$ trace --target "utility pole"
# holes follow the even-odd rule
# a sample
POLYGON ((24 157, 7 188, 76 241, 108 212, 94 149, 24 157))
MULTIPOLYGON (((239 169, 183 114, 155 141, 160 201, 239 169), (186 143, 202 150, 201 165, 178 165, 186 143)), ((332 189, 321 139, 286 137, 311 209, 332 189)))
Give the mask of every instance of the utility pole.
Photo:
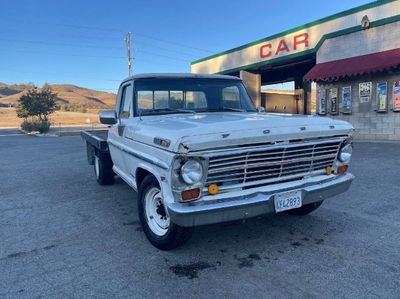
POLYGON ((131 33, 129 32, 127 32, 125 39, 127 51, 127 55, 128 71, 128 76, 131 76, 132 74, 131 57, 131 33))

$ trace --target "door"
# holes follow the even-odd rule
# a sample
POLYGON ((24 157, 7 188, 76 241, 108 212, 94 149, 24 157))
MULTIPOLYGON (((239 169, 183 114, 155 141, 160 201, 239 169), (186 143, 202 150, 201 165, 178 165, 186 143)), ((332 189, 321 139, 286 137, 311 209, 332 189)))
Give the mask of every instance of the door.
POLYGON ((125 159, 124 157, 127 153, 120 148, 119 146, 126 144, 124 136, 127 126, 131 125, 133 114, 133 86, 131 82, 128 82, 120 87, 120 91, 119 91, 116 110, 118 119, 117 123, 110 128, 109 133, 109 138, 117 144, 111 145, 110 149, 113 162, 118 171, 122 172, 122 174, 127 175, 128 171, 127 167, 125 164, 125 159))

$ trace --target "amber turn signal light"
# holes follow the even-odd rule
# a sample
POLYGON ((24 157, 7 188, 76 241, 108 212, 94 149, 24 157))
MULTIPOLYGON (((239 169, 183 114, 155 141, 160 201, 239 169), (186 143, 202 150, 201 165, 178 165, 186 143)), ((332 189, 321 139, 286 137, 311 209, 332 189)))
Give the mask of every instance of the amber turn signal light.
POLYGON ((183 201, 187 201, 192 200, 198 198, 200 193, 200 189, 198 188, 194 188, 196 189, 193 189, 182 191, 181 196, 183 201))
POLYGON ((333 172, 333 168, 330 166, 326 167, 325 170, 327 175, 331 175, 333 172))
POLYGON ((218 193, 219 192, 218 185, 216 184, 210 184, 208 188, 208 190, 209 194, 214 195, 218 193))
POLYGON ((342 174, 346 173, 347 169, 348 169, 348 165, 342 165, 337 168, 337 172, 338 174, 342 174))

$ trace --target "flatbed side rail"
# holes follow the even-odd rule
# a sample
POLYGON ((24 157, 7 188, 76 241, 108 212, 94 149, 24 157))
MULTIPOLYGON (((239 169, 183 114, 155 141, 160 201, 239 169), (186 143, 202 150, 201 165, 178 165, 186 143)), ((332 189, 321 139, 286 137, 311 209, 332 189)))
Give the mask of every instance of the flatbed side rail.
POLYGON ((86 141, 87 149, 87 160, 90 166, 94 164, 95 155, 102 159, 109 159, 110 155, 107 140, 108 130, 97 130, 95 131, 81 131, 81 138, 86 141))

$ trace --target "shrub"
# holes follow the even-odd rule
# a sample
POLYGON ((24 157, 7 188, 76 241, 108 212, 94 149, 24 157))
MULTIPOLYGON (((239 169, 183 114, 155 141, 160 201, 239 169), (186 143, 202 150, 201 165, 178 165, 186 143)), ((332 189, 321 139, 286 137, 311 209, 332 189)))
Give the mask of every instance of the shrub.
POLYGON ((30 89, 23 95, 19 98, 16 112, 19 118, 26 118, 30 117, 33 119, 37 118, 42 121, 48 121, 48 116, 56 111, 57 105, 56 101, 57 95, 51 91, 51 87, 45 84, 41 90, 35 87, 33 87, 30 89))
POLYGON ((24 131, 29 132, 35 132, 44 133, 48 132, 50 127, 50 123, 49 121, 33 120, 24 120, 21 125, 21 127, 24 131))

